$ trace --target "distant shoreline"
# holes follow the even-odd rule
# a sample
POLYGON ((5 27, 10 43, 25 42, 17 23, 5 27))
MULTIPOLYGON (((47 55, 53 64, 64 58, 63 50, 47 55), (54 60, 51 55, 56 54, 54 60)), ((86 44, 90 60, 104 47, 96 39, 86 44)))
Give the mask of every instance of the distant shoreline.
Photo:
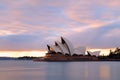
POLYGON ((101 62, 108 61, 106 62, 113 61, 120 61, 120 59, 106 59, 104 60, 100 59, 102 60, 32 60, 35 62, 101 62))
POLYGON ((85 59, 87 60, 83 59, 85 60, 46 60, 41 58, 45 58, 43 57, 20 57, 16 58, 12 57, 0 57, 0 61, 5 60, 17 60, 15 61, 20 60, 24 60, 22 61, 30 60, 36 62, 97 62, 110 61, 120 61, 120 59, 101 59, 95 60, 91 60, 85 59))

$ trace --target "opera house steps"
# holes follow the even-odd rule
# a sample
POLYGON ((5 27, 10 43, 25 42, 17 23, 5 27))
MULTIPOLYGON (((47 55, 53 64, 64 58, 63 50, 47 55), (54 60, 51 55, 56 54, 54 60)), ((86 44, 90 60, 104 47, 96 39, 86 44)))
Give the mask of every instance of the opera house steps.
POLYGON ((43 57, 45 58, 40 61, 98 61, 98 58, 95 56, 84 56, 86 55, 79 56, 81 55, 77 56, 74 56, 66 55, 58 53, 47 53, 45 57, 43 57))

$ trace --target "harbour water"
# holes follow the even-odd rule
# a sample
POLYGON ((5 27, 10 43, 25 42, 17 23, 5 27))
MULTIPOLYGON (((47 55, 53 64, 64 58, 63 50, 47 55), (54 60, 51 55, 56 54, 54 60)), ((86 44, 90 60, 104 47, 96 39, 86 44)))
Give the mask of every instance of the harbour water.
POLYGON ((120 80, 120 62, 88 62, 39 62, 16 60, 17 61, 12 60, 6 61, 8 60, 1 60, 0 63, 0 80, 120 80))

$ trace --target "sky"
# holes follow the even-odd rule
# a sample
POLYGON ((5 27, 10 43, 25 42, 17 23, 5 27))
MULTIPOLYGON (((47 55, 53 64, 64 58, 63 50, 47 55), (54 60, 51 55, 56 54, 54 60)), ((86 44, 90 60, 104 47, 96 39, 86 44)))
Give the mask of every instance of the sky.
POLYGON ((94 49, 108 50, 112 48, 119 47, 120 47, 120 36, 119 38, 120 32, 120 0, 0 0, 0 55, 11 56, 28 55, 33 56, 36 52, 38 57, 38 53, 43 54, 43 51, 46 51, 46 44, 53 44, 55 40, 59 40, 60 36, 66 37, 68 39, 73 43, 74 47, 82 46, 86 46, 89 49, 96 50, 94 49), (28 52, 27 54, 25 53, 28 52))

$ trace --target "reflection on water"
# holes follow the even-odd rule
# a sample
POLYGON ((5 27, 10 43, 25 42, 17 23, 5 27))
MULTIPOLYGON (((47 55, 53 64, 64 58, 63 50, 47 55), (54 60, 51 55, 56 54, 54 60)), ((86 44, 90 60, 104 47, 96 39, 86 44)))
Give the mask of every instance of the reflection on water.
POLYGON ((40 62, 24 61, 0 61, 0 80, 119 80, 120 68, 119 70, 120 65, 119 62, 40 62))
POLYGON ((100 67, 100 77, 104 80, 110 80, 110 67, 107 65, 103 65, 101 66, 100 67))

